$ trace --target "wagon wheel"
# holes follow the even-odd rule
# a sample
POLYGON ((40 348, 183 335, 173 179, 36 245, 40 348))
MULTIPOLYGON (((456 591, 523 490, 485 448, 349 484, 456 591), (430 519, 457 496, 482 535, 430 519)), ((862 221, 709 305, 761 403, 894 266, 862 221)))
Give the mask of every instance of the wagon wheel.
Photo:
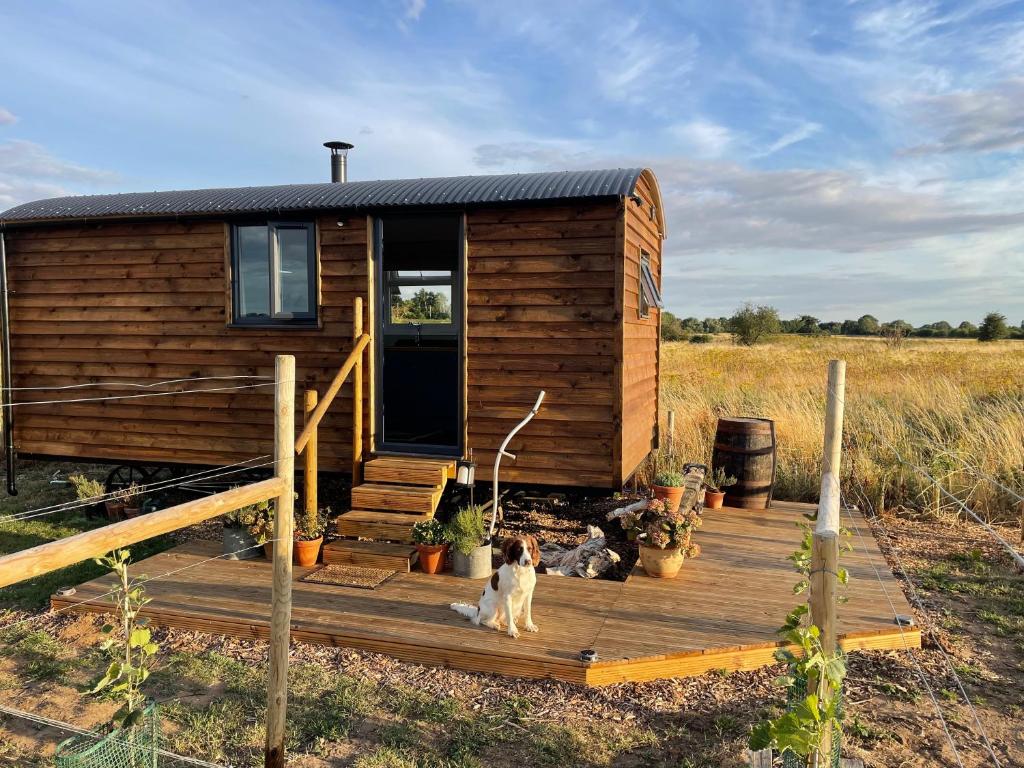
POLYGON ((140 468, 147 485, 157 483, 164 483, 173 479, 177 476, 174 468, 167 466, 154 466, 144 466, 140 468))
POLYGON ((147 483, 145 474, 140 467, 131 465, 121 465, 116 467, 108 474, 105 485, 105 490, 108 492, 126 487, 133 483, 143 484, 147 483))

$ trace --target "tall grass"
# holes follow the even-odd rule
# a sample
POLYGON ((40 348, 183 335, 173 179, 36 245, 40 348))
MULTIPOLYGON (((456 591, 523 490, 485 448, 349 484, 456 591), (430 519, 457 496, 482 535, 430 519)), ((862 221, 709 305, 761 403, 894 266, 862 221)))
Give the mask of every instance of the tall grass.
POLYGON ((738 347, 719 337, 711 344, 666 343, 662 349, 662 466, 697 460, 709 462, 717 418, 721 415, 767 417, 776 421, 778 448, 777 498, 815 501, 820 480, 827 363, 832 357, 847 360, 843 489, 851 503, 868 501, 874 508, 907 507, 944 513, 956 508, 930 481, 896 457, 925 470, 950 491, 990 520, 1016 518, 1017 500, 981 476, 986 475, 1024 495, 1024 342, 911 341, 898 350, 890 349, 880 340, 837 337, 811 338, 787 336, 754 348, 738 347), (671 409, 675 415, 675 439, 668 441, 665 415, 671 409))

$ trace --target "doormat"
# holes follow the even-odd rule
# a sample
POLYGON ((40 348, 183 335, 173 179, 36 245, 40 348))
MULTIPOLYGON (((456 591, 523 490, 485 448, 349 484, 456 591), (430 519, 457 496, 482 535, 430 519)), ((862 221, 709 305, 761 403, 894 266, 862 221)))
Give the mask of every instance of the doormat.
POLYGON ((328 564, 306 575, 300 581, 315 583, 372 590, 383 584, 397 573, 393 570, 335 564, 328 564))

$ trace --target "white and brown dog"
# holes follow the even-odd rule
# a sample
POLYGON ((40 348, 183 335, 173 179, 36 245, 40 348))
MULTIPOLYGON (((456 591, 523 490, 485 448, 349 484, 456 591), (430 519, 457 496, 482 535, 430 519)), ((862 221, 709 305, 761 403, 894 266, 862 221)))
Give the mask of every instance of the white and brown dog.
POLYGON ((527 536, 505 539, 501 549, 505 562, 492 576, 482 593, 478 606, 462 603, 453 603, 450 608, 478 625, 482 624, 500 631, 507 627, 508 634, 516 639, 520 634, 515 619, 523 617, 526 631, 533 632, 539 631, 532 618, 532 602, 536 581, 535 568, 540 565, 541 558, 538 544, 534 536, 527 536))

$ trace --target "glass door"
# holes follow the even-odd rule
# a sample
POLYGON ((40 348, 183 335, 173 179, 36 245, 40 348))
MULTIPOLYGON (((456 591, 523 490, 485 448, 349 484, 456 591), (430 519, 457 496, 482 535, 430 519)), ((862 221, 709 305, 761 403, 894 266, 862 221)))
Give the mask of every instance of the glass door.
POLYGON ((461 455, 462 410, 462 276, 459 268, 462 260, 462 216, 447 214, 414 216, 387 216, 377 220, 378 330, 378 449, 386 452, 461 455))

